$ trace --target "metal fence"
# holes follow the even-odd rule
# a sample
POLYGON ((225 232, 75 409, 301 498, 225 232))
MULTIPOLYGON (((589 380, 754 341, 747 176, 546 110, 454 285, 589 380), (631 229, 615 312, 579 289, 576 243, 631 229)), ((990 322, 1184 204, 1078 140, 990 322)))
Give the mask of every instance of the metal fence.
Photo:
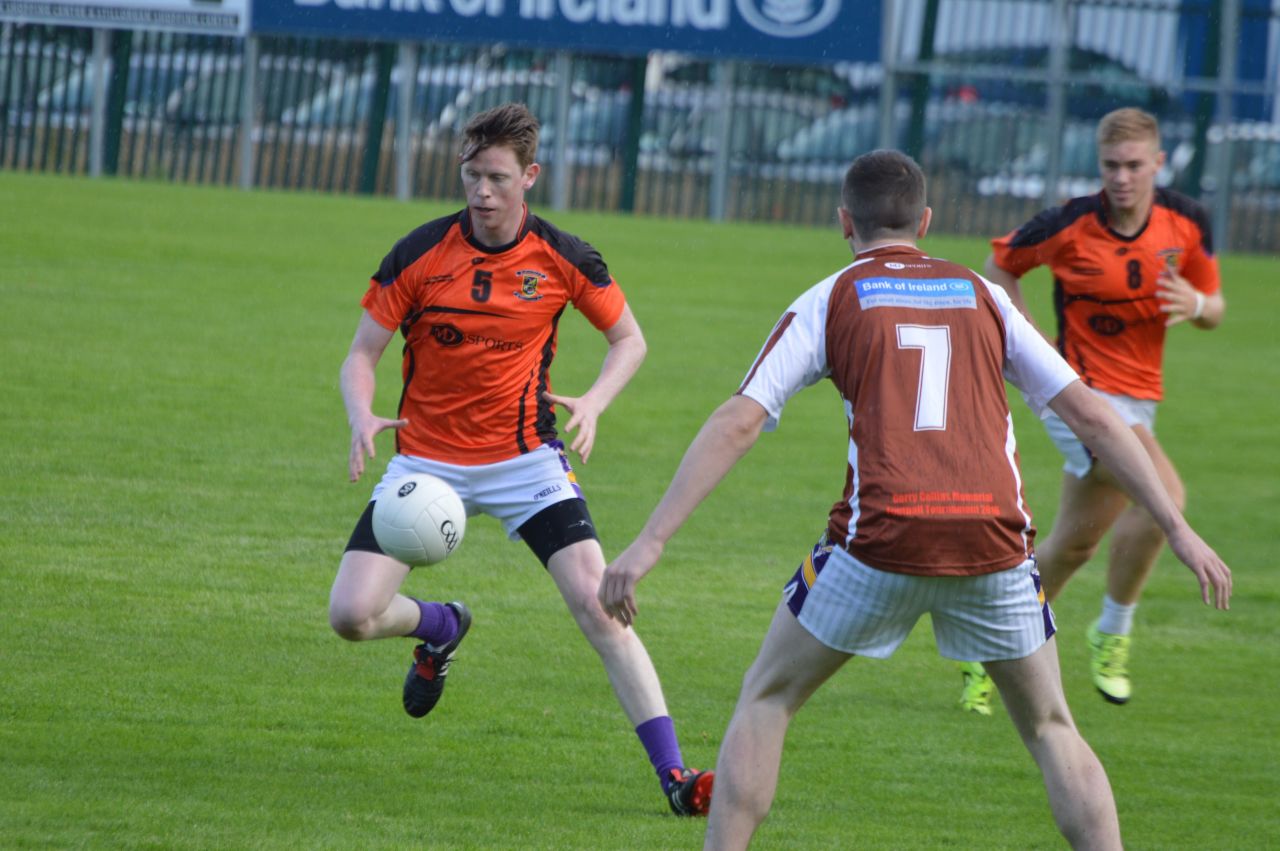
POLYGON ((0 168, 217 184, 440 198, 457 197, 457 135, 469 114, 507 100, 527 101, 545 123, 540 157, 547 167, 530 200, 549 207, 808 224, 833 222, 842 170, 857 153, 886 144, 912 152, 929 174, 937 232, 991 236, 1019 223, 1045 204, 1098 188, 1093 128, 1098 116, 1119 105, 1140 105, 1161 117, 1169 159, 1162 181, 1205 200, 1214 210, 1221 244, 1240 251, 1280 250, 1280 136, 1275 47, 1280 20, 1270 7, 1188 0, 897 0, 885 17, 884 65, 839 64, 806 67, 708 61, 676 54, 618 57, 458 44, 397 44, 258 37, 240 38, 0 24, 0 168), (1245 29, 1266 32, 1266 71, 1256 79, 1237 79, 1235 47, 1245 29), (1185 73, 1189 40, 1212 47, 1193 76, 1185 73))

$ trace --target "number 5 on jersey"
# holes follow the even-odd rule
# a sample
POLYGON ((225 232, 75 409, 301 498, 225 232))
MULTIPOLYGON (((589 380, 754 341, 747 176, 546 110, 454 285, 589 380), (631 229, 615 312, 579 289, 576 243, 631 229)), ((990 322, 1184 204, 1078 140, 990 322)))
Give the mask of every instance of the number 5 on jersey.
POLYGON ((474 272, 471 294, 474 301, 479 302, 488 302, 491 291, 492 271, 477 268, 474 272))

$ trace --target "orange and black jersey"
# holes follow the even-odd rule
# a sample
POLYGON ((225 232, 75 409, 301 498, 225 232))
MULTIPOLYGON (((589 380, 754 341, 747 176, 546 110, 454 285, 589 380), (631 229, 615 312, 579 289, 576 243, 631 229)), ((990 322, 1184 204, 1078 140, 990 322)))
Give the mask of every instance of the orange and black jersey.
POLYGON ((542 393, 550 390, 549 369, 556 350, 558 322, 570 302, 601 331, 607 331, 622 315, 626 299, 594 247, 526 211, 517 237, 511 244, 491 249, 475 240, 467 210, 427 223, 400 240, 382 262, 361 302, 374 320, 387 329, 399 328, 405 339, 399 414, 411 422, 397 433, 397 452, 465 466, 492 463, 515 457, 555 438, 555 415, 542 393))
POLYGON ((1210 296, 1220 289, 1218 265, 1214 255, 1208 213, 1199 203, 1174 191, 1157 188, 1150 217, 1140 233, 1124 237, 1109 227, 1104 193, 1070 200, 1061 206, 1045 210, 1017 230, 992 242, 996 266, 1019 278, 1037 266, 1048 265, 1053 275, 1058 349, 1087 384, 1102 391, 1156 401, 1162 397, 1162 362, 1166 317, 1156 296, 1159 273, 1172 266, 1199 291, 1210 296))

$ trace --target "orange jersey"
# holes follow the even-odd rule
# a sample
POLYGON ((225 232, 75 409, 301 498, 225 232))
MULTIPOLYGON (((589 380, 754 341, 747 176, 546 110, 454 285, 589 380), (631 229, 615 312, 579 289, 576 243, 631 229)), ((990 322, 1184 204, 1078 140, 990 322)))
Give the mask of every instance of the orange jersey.
POLYGON ((397 433, 397 452, 465 466, 492 463, 518 456, 556 438, 554 411, 542 394, 551 390, 549 369, 556 350, 558 322, 570 302, 603 332, 613 326, 623 313, 626 299, 595 248, 526 211, 515 242, 497 249, 484 246, 473 239, 467 210, 421 225, 398 242, 382 263, 360 303, 385 329, 399 328, 405 340, 399 415, 411 422, 397 433))
POLYGON ((1148 223, 1138 234, 1127 238, 1108 227, 1104 194, 1073 199, 1062 206, 1045 210, 1012 233, 993 241, 995 265, 1019 279, 1036 266, 1047 265, 1053 274, 1058 349, 1089 386, 1111 393, 1149 400, 1162 399, 1162 362, 1166 316, 1156 295, 1159 272, 1172 265, 1199 291, 1207 295, 1218 293, 1220 282, 1207 211, 1197 202, 1171 190, 1157 189, 1148 223))

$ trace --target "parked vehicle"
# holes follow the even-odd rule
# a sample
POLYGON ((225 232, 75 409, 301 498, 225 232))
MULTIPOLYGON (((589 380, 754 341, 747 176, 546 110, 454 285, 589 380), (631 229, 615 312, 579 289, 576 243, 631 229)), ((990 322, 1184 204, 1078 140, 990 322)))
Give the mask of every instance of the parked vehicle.
MULTIPOLYGON (((280 119, 283 124, 316 128, 357 128, 367 123, 375 93, 376 74, 370 67, 335 74, 327 85, 306 99, 282 111, 280 119)), ((419 67, 415 80, 412 111, 416 125, 421 126, 440 113, 468 84, 475 72, 470 66, 419 67)), ((388 117, 398 119, 402 74, 397 67, 392 69, 387 97, 388 117)))
POLYGON ((715 158, 728 156, 730 169, 735 172, 767 170, 778 163, 779 148, 787 139, 827 114, 831 106, 821 100, 796 98, 787 91, 743 88, 734 89, 730 103, 722 103, 717 88, 704 86, 662 87, 646 92, 644 124, 640 141, 642 167, 663 171, 689 169, 706 174, 713 170, 715 158), (721 118, 728 119, 727 150, 721 150, 721 118))
MULTIPOLYGON (((164 54, 138 53, 130 56, 123 109, 125 115, 146 118, 162 114, 167 100, 194 72, 189 68, 198 67, 198 62, 182 53, 168 53, 164 54)), ((91 61, 40 92, 37 101, 38 108, 50 110, 60 115, 87 118, 91 111, 95 79, 95 66, 91 61)), ((105 62, 106 77, 111 80, 115 73, 114 60, 109 56, 105 62)))
MULTIPOLYGON (((239 124, 242 116, 243 68, 241 56, 233 54, 203 56, 194 71, 167 98, 164 111, 165 119, 180 128, 227 128, 239 124)), ((297 56, 269 55, 260 57, 257 65, 259 100, 256 113, 259 120, 267 123, 279 121, 284 113, 302 101, 315 95, 329 77, 345 70, 345 66, 332 61, 297 56)))
POLYGON ((468 121, 474 114, 510 101, 524 102, 542 123, 539 157, 546 162, 554 158, 560 139, 567 137, 569 162, 577 164, 601 164, 618 157, 627 138, 630 92, 625 89, 604 91, 577 80, 570 84, 568 118, 566 132, 562 134, 556 122, 559 84, 555 73, 541 70, 504 70, 480 73, 445 106, 423 132, 424 144, 454 146, 468 121))
POLYGON ((1201 181, 1201 190, 1207 193, 1218 192, 1218 174, 1224 157, 1228 158, 1228 189, 1236 207, 1243 210, 1273 213, 1280 210, 1280 123, 1271 123, 1248 121, 1235 123, 1224 128, 1217 126, 1211 127, 1207 135, 1207 162, 1201 181))

